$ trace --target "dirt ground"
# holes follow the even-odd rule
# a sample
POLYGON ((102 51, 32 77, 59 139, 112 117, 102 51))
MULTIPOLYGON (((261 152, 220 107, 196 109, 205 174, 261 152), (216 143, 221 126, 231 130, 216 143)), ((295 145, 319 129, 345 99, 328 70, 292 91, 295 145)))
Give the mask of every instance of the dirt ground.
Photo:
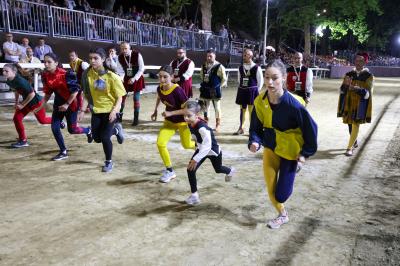
MULTIPOLYGON (((190 193, 186 172, 186 166, 193 152, 181 149, 178 135, 174 137, 169 147, 177 178, 169 184, 158 183, 158 179, 163 167, 155 143, 161 122, 149 122, 155 101, 155 94, 147 94, 142 96, 141 126, 134 128, 130 126, 132 114, 127 114, 123 123, 128 137, 122 146, 115 141, 113 159, 115 163, 114 172, 106 174, 101 172, 104 157, 101 144, 86 144, 86 136, 70 135, 63 131, 70 156, 66 161, 54 162, 50 160, 58 150, 49 126, 40 126, 31 115, 24 120, 31 147, 17 150, 8 148, 16 138, 11 107, 0 107, 0 265, 400 265, 400 84, 400 79, 379 78, 375 84, 373 123, 362 125, 360 131, 360 147, 352 158, 343 156, 348 140, 347 127, 335 115, 340 80, 317 80, 309 110, 319 125, 319 146, 317 154, 309 160, 296 178, 294 193, 286 204, 291 221, 277 230, 267 229, 266 220, 277 216, 267 197, 262 172, 261 153, 254 155, 247 150, 247 136, 232 136, 238 125, 239 108, 234 104, 236 90, 232 87, 224 91, 222 132, 216 137, 223 149, 224 163, 229 166, 235 166, 238 172, 231 183, 224 183, 224 176, 213 173, 211 163, 205 163, 198 172, 199 191, 202 203, 195 207, 186 206, 183 201, 190 193)), ((127 111, 133 108, 130 99, 127 111)), ((90 122, 88 115, 83 124, 90 122)))

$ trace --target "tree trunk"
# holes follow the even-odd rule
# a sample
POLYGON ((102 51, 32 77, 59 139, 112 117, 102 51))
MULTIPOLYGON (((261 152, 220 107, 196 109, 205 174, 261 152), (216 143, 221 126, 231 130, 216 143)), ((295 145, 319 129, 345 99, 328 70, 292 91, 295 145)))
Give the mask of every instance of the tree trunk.
POLYGON ((311 42, 310 29, 310 25, 307 21, 304 25, 304 55, 305 55, 309 56, 311 53, 311 42))
POLYGON ((200 0, 200 5, 202 16, 202 26, 203 30, 207 30, 211 31, 212 10, 211 8, 212 6, 212 0, 200 0))
POLYGON ((170 18, 170 2, 169 0, 165 0, 164 3, 164 10, 166 18, 170 18))
POLYGON ((108 11, 113 11, 114 6, 115 2, 115 0, 101 0, 101 6, 103 10, 108 11))

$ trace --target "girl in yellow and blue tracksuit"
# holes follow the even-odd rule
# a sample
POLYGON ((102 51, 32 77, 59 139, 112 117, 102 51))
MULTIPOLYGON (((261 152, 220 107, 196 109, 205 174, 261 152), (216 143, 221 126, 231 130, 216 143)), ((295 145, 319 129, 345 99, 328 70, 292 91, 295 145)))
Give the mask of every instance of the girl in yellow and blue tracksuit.
POLYGON ((266 91, 261 93, 255 100, 252 114, 250 130, 249 145, 250 151, 254 151, 264 145, 263 163, 264 165, 264 174, 269 197, 273 205, 279 213, 278 218, 270 220, 267 225, 271 228, 278 228, 283 224, 289 221, 288 216, 283 204, 290 196, 293 190, 294 181, 299 160, 301 162, 306 158, 313 155, 317 149, 317 126, 316 124, 304 106, 304 102, 300 97, 293 95, 284 88, 286 73, 285 67, 279 59, 269 64, 266 69, 265 78, 266 91), (270 98, 275 98, 274 102, 270 98))

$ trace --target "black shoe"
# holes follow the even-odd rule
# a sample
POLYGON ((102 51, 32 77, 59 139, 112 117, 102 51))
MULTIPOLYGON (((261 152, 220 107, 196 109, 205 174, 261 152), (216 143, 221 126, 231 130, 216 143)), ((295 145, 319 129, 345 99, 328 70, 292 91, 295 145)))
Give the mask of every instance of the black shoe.
POLYGON ((66 125, 64 121, 61 121, 60 124, 60 128, 63 129, 67 126, 66 125))
POLYGON ((89 132, 85 135, 87 136, 87 141, 88 143, 92 143, 93 142, 93 138, 90 126, 89 128, 89 132))
POLYGON ((137 126, 139 123, 139 112, 135 111, 134 114, 134 120, 133 118, 132 126, 137 126))
POLYGON ((19 140, 19 141, 11 145, 12 148, 19 148, 28 147, 29 145, 30 144, 26 141, 19 140))
POLYGON ((119 144, 122 144, 124 140, 125 136, 124 137, 124 132, 121 124, 120 123, 116 123, 114 127, 115 128, 117 132, 116 133, 117 140, 119 144))
POLYGON ((63 160, 68 158, 68 156, 67 151, 62 151, 64 152, 60 152, 60 153, 51 159, 54 161, 58 161, 63 160))
POLYGON ((119 113, 117 113, 117 122, 122 123, 123 113, 121 112, 119 113))

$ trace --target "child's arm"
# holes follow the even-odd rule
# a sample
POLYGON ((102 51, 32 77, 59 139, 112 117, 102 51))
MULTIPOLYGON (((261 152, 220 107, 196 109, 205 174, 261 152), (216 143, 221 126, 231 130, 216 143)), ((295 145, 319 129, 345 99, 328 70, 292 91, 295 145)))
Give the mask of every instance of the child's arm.
POLYGON ((168 111, 164 111, 162 114, 163 117, 169 117, 177 115, 183 115, 185 114, 185 110, 183 109, 179 109, 181 110, 168 111))
POLYGON ((154 112, 153 113, 151 116, 151 120, 154 121, 156 121, 157 120, 157 116, 158 110, 157 110, 160 103, 160 99, 158 95, 157 98, 154 112))

